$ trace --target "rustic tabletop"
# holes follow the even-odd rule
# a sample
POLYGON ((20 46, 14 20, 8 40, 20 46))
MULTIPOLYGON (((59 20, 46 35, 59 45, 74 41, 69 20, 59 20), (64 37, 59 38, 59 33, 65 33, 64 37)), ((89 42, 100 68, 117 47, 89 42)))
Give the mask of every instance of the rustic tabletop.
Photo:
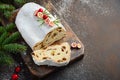
MULTIPOLYGON (((46 5, 49 1, 54 4, 59 13, 65 20, 76 34, 80 39, 83 43, 85 47, 85 54, 83 59, 76 62, 64 68, 49 75, 43 79, 42 80, 115 80, 120 80, 120 56, 119 52, 120 48, 120 17, 120 1, 118 0, 71 0, 35 0, 40 4, 46 5)), ((14 66, 10 67, 1 67, 0 70, 1 71, 0 76, 0 80, 9 80, 8 78, 10 77, 13 71, 14 67, 14 66)), ((41 79, 38 78, 29 73, 29 70, 24 66, 21 73, 20 74, 20 79, 18 80, 41 80, 41 79)), ((21 63, 22 63, 21 59, 17 61, 21 63)))

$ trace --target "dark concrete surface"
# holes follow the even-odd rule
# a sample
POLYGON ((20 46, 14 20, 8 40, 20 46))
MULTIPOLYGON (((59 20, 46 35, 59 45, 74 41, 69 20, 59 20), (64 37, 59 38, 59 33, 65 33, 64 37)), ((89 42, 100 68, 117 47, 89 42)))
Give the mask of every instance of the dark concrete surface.
MULTIPOLYGON (((83 60, 78 61, 73 64, 68 66, 63 69, 56 72, 48 76, 41 80, 44 80, 120 80, 120 34, 120 0, 37 0, 38 2, 43 3, 43 1, 45 2, 50 1, 54 4, 57 9, 59 13, 66 21, 70 26, 76 34, 81 40, 85 46, 85 55, 83 59, 83 60)), ((23 68, 23 72, 21 72, 21 75, 19 80, 38 80, 36 79, 38 78, 33 77, 26 68, 23 68)), ((5 79, 1 79, 4 80, 10 80, 8 79, 3 77, 6 77, 2 75, 1 74, 5 74, 3 69, 1 73, 0 73, 0 79, 1 77, 5 79)), ((9 75, 13 72, 9 73, 7 74, 9 75)), ((13 69, 11 68, 12 70, 10 71, 13 71, 13 69)), ((6 69, 10 70, 9 68, 6 69)), ((40 80, 42 79, 38 79, 39 80, 40 80)))
POLYGON ((59 0, 61 1, 56 0, 52 0, 58 10, 58 11, 64 18, 66 20, 73 30, 81 40, 85 46, 85 55, 82 61, 79 61, 71 65, 60 71, 53 74, 45 79, 46 80, 120 80, 120 51, 119 53, 120 47, 120 4, 120 0, 59 0))

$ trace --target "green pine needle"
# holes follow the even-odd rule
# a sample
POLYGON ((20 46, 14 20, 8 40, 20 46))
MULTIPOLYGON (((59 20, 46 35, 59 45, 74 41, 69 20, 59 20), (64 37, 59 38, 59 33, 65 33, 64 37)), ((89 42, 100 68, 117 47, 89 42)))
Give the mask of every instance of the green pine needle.
POLYGON ((14 43, 12 43, 10 44, 5 45, 2 47, 4 51, 7 51, 13 53, 20 53, 26 51, 27 48, 25 48, 27 47, 20 44, 14 43))
POLYGON ((23 4, 27 1, 25 0, 14 0, 14 2, 19 4, 23 4))
POLYGON ((4 10, 3 15, 8 19, 11 17, 12 13, 11 11, 5 11, 4 10))
POLYGON ((15 27, 15 24, 11 23, 9 24, 8 24, 5 26, 0 26, 0 33, 2 33, 6 31, 10 32, 11 30, 12 32, 15 27))
POLYGON ((4 32, 0 37, 0 46, 4 40, 8 37, 8 33, 6 32, 4 32))
POLYGON ((9 4, 3 4, 5 3, 2 4, 1 2, 0 7, 1 12, 2 11, 6 11, 7 10, 11 11, 15 9, 15 7, 9 4))
POLYGON ((0 26, 0 33, 1 35, 4 31, 5 33, 5 28, 2 26, 0 26))
MULTIPOLYGON (((9 65, 13 63, 14 62, 13 58, 8 54, 13 53, 20 53, 26 51, 27 47, 21 44, 13 43, 17 40, 19 40, 17 39, 21 37, 20 36, 19 32, 14 32, 15 28, 15 24, 11 23, 5 26, 0 26, 0 65, 3 64, 1 65, 7 64, 9 65)), ((1 0, 0 3, 0 11, 1 15, 5 17, 7 19, 9 19, 11 17, 13 9, 14 10, 15 10, 15 6, 14 8, 13 4, 21 5, 25 3, 27 1, 25 0, 8 0, 10 1, 6 0, 8 1, 4 0, 1 0), (14 2, 11 2, 12 1, 14 2)), ((0 18, 0 23, 2 23, 2 20, 4 19, 0 18)))
POLYGON ((3 41, 2 45, 8 44, 13 42, 20 38, 20 36, 19 32, 15 32, 12 34, 7 38, 3 41))
POLYGON ((0 0, 0 3, 12 4, 13 2, 13 0, 0 0))
POLYGON ((6 31, 10 32, 11 31, 15 28, 15 24, 13 23, 9 23, 11 24, 7 24, 5 27, 6 31))
POLYGON ((5 53, 5 52, 0 51, 0 64, 12 65, 14 61, 12 57, 10 55, 6 54, 5 53))

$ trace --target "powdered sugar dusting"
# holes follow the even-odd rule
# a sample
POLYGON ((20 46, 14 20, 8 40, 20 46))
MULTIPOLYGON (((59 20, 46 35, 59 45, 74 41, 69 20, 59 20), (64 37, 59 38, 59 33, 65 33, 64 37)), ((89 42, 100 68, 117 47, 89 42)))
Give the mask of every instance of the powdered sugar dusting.
POLYGON ((60 2, 55 5, 61 5, 58 10, 58 13, 61 15, 67 12, 69 12, 68 8, 73 4, 71 3, 75 0, 61 0, 60 2))
POLYGON ((82 4, 84 4, 88 5, 91 10, 92 10, 96 13, 101 15, 108 16, 109 14, 109 16, 113 13, 113 9, 111 9, 111 7, 103 5, 106 4, 99 0, 80 0, 82 4))

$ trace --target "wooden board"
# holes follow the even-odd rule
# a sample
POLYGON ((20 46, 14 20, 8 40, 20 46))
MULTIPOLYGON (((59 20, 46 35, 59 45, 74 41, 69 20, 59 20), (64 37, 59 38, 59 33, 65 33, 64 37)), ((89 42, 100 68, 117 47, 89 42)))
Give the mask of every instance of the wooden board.
MULTIPOLYGON (((62 43, 64 41, 69 43, 70 44, 75 41, 75 42, 79 42, 81 45, 82 46, 81 49, 72 49, 71 56, 71 58, 70 63, 74 62, 78 59, 80 59, 80 57, 84 55, 84 46, 82 42, 78 38, 67 23, 65 21, 57 12, 57 11, 54 6, 50 3, 46 5, 45 4, 45 8, 47 6, 48 11, 49 11, 53 14, 55 14, 60 18, 62 23, 66 29, 67 31, 67 35, 62 41, 61 39, 62 43)), ((58 67, 44 66, 38 66, 35 64, 34 63, 32 59, 31 54, 32 51, 29 46, 28 49, 26 53, 25 54, 21 54, 22 57, 25 63, 29 69, 32 74, 41 78, 51 73, 60 68, 61 68, 63 67, 58 67)), ((15 12, 15 14, 19 11, 17 9, 15 12)), ((15 16, 17 15, 13 15, 15 16)), ((68 65, 70 65, 69 63, 68 65)))

